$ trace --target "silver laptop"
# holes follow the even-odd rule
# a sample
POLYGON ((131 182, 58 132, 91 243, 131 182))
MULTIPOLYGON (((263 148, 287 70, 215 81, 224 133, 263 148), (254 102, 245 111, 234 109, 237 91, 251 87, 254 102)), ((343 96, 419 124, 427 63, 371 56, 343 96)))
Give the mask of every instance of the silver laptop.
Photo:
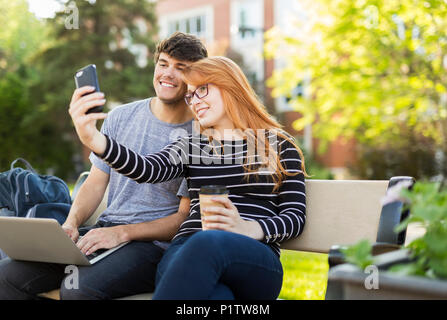
POLYGON ((37 218, 0 217, 0 247, 11 259, 18 260, 44 262, 65 264, 72 265, 91 265, 99 261, 128 243, 128 242, 123 243, 113 248, 98 250, 91 255, 87 256, 81 252, 77 246, 65 232, 57 221, 53 219, 37 218))

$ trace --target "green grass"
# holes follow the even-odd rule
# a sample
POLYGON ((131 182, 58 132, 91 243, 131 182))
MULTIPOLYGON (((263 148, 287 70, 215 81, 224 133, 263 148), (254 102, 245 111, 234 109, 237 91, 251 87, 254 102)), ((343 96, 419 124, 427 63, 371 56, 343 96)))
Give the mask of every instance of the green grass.
POLYGON ((327 284, 327 275, 329 267, 327 260, 327 254, 323 254, 285 250, 282 250, 281 255, 281 260, 284 271, 284 276, 282 289, 279 296, 279 299, 290 300, 324 300, 327 284))

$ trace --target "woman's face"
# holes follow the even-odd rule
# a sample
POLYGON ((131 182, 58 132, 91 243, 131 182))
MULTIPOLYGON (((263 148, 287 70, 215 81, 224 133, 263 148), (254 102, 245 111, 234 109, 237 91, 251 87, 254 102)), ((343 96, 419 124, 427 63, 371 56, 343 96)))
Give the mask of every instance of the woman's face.
POLYGON ((224 129, 233 129, 232 123, 227 114, 224 105, 221 93, 218 87, 212 84, 203 84, 198 86, 188 85, 187 95, 186 96, 189 100, 190 106, 201 126, 205 128, 224 129))

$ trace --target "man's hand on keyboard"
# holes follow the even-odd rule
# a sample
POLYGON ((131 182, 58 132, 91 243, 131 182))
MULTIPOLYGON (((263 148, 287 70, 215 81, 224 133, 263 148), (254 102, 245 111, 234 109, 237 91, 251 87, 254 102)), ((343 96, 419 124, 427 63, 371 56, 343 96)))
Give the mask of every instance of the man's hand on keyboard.
POLYGON ((79 235, 78 228, 70 224, 66 223, 65 222, 62 226, 62 227, 65 232, 72 240, 72 241, 76 243, 78 240, 79 235))
POLYGON ((86 255, 89 255, 99 249, 109 249, 119 245, 124 241, 120 238, 119 226, 114 227, 96 228, 91 230, 84 235, 77 243, 78 248, 86 255))

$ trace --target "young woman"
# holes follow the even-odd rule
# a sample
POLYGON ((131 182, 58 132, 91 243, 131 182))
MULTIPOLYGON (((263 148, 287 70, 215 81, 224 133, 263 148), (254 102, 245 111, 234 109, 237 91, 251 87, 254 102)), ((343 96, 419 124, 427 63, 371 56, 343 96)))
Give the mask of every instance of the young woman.
POLYGON ((212 57, 193 63, 182 72, 189 89, 184 99, 195 114, 200 132, 174 142, 158 153, 144 156, 139 155, 99 132, 95 125, 96 120, 104 118, 104 114, 85 114, 88 106, 70 111, 78 134, 82 142, 118 172, 140 183, 156 183, 182 176, 187 178, 191 202, 189 217, 184 221, 158 267, 154 299, 276 299, 282 286, 283 271, 279 258, 279 243, 301 235, 305 222, 305 175, 304 160, 300 149, 270 116, 259 101, 240 68, 230 59, 223 57, 212 57), (225 185, 229 191, 228 199, 215 198, 223 207, 209 207, 204 224, 207 230, 203 232, 200 214, 199 191, 203 185, 225 185))

